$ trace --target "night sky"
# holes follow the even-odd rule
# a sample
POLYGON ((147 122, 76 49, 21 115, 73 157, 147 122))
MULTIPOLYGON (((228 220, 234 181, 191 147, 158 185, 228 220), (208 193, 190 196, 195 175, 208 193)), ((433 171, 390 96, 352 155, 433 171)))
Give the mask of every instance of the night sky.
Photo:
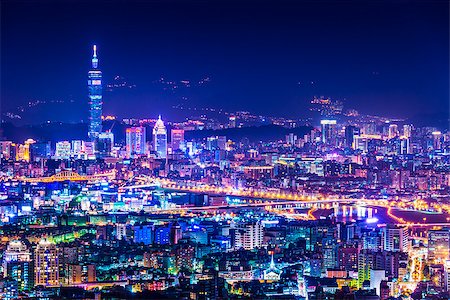
POLYGON ((92 45, 98 44, 100 65, 104 75, 104 83, 111 82, 116 75, 124 76, 129 84, 135 84, 136 88, 123 88, 104 94, 104 111, 123 117, 154 117, 161 113, 173 118, 177 114, 171 107, 175 105, 223 108, 229 110, 248 110, 258 113, 299 118, 305 116, 308 103, 313 96, 327 96, 345 101, 346 108, 355 108, 363 113, 407 117, 423 113, 447 112, 449 100, 449 12, 448 1, 228 1, 110 1, 84 2, 66 1, 62 4, 55 1, 6 1, 1 2, 1 96, 3 112, 11 111, 33 99, 71 101, 74 108, 68 111, 65 105, 45 105, 45 113, 38 109, 30 115, 67 121, 87 119, 87 81, 92 45), (191 80, 191 88, 166 89, 156 81, 162 76, 169 81, 191 80), (208 76, 211 81, 199 86, 195 83, 208 76))

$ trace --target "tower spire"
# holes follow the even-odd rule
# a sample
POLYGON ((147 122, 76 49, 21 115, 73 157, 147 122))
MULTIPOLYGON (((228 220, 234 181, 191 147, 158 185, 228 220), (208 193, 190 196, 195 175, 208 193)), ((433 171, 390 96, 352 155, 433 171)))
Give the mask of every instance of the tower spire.
POLYGON ((97 50, 97 46, 95 45, 93 45, 93 51, 92 64, 92 68, 96 69, 98 66, 97 50))

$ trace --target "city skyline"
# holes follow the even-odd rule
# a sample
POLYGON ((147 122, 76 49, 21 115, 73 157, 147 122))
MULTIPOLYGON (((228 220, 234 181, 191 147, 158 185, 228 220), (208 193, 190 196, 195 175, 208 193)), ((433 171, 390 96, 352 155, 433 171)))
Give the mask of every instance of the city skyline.
POLYGON ((6 300, 27 299, 125 299, 236 300, 249 299, 330 300, 450 300, 450 134, 448 110, 449 2, 409 0, 353 1, 312 0, 292 1, 181 0, 109 1, 6 0, 1 2, 0 218, 0 298, 6 300))

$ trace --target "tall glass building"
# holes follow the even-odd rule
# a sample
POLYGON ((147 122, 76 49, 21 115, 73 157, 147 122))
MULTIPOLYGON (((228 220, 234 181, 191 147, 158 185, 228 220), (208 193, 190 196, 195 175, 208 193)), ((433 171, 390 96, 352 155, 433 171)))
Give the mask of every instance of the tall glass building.
POLYGON ((88 135, 91 141, 95 141, 98 137, 102 129, 102 119, 101 121, 102 113, 102 72, 98 68, 98 60, 96 50, 97 50, 96 45, 93 46, 92 69, 88 73, 88 84, 89 96, 90 100, 89 103, 90 109, 89 124, 89 128, 88 135))
POLYGON ((126 145, 127 157, 134 157, 137 155, 142 155, 146 154, 146 128, 144 127, 132 127, 126 129, 126 145))
POLYGON ((167 131, 163 121, 162 120, 160 115, 153 129, 153 133, 154 149, 157 152, 158 158, 166 158, 167 156, 167 131))

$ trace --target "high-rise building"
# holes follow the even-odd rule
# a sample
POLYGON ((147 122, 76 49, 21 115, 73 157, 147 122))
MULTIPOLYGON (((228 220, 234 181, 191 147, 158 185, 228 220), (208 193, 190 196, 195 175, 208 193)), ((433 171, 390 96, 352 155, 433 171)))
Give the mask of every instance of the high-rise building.
POLYGON ((336 138, 337 134, 336 125, 337 124, 336 120, 331 120, 325 119, 327 120, 321 120, 322 134, 322 142, 327 145, 332 146, 336 146, 336 138))
POLYGON ((226 137, 224 136, 213 136, 211 137, 207 137, 207 143, 206 141, 207 150, 224 150, 226 147, 226 137))
POLYGON ((30 156, 32 161, 36 161, 48 158, 50 157, 51 151, 50 142, 41 142, 37 143, 31 144, 30 149, 30 156))
POLYGON ((41 239, 37 246, 35 250, 34 262, 35 274, 35 285, 42 285, 46 286, 51 285, 58 285, 59 281, 59 273, 58 254, 57 249, 55 244, 45 239, 41 239))
POLYGON ((77 284, 85 282, 92 282, 96 280, 96 274, 95 265, 91 264, 69 264, 68 267, 68 273, 67 280, 68 284, 77 284))
POLYGON ((450 230, 446 229, 439 230, 428 230, 428 258, 431 263, 437 264, 441 264, 446 263, 446 261, 450 259, 450 230))
POLYGON ((30 150, 30 146, 36 142, 32 139, 27 139, 23 145, 18 145, 16 153, 16 161, 23 161, 30 162, 31 157, 30 150))
POLYGON ((56 143, 55 154, 55 158, 58 159, 69 159, 71 155, 71 143, 68 141, 62 141, 56 143))
POLYGON ((359 128, 358 128, 354 126, 346 126, 345 131, 345 146, 348 148, 354 148, 354 144, 355 136, 358 136, 360 132, 359 128))
POLYGON ((118 223, 120 224, 116 224, 116 239, 121 240, 125 240, 127 239, 129 226, 126 224, 122 224, 118 223))
POLYGON ((162 120, 160 115, 153 129, 153 133, 154 149, 156 152, 159 158, 166 158, 167 156, 167 131, 163 121, 162 120))
POLYGON ((92 69, 88 73, 88 88, 90 101, 89 102, 90 109, 89 124, 89 128, 88 135, 92 142, 97 139, 102 129, 102 97, 102 72, 98 69, 98 65, 97 50, 96 45, 93 46, 92 69))
POLYGON ((152 244, 153 240, 153 225, 136 225, 132 227, 133 233, 133 239, 134 243, 142 243, 146 245, 148 245, 152 244))
POLYGON ((146 153, 146 131, 145 127, 132 127, 126 129, 126 146, 127 156, 129 157, 133 157, 136 155, 142 155, 146 153))
POLYGON ((434 131, 432 132, 433 142, 433 149, 436 150, 440 150, 442 146, 442 133, 439 131, 434 131))
POLYGON ((111 156, 112 146, 113 148, 114 142, 114 136, 112 132, 102 132, 104 133, 100 133, 96 144, 97 153, 98 157, 102 158, 111 156))
POLYGON ((172 149, 173 151, 181 149, 182 145, 184 142, 184 130, 182 129, 172 129, 171 132, 171 139, 172 149))
POLYGON ((9 241, 9 243, 5 252, 3 256, 3 277, 9 277, 17 282, 18 291, 31 290, 33 287, 33 269, 32 264, 31 253, 28 249, 26 245, 21 241, 15 240, 9 241))
POLYGON ((170 234, 171 244, 178 244, 179 241, 182 237, 182 230, 180 225, 179 225, 177 221, 176 223, 171 226, 170 230, 170 234))
POLYGON ((170 227, 168 226, 157 226, 155 227, 154 236, 154 243, 157 244, 163 245, 164 244, 170 244, 170 227))
POLYGON ((412 137, 412 125, 405 124, 404 126, 403 124, 403 136, 408 139, 412 137))
POLYGON ((10 141, 0 141, 0 158, 6 159, 7 160, 13 157, 11 157, 11 156, 13 145, 14 144, 10 141))
POLYGON ((391 139, 397 137, 399 135, 398 126, 397 124, 391 124, 389 125, 388 134, 388 138, 391 139))
POLYGON ((238 249, 242 248, 246 250, 251 250, 257 248, 262 247, 264 231, 263 226, 260 222, 254 222, 252 223, 248 223, 240 225, 235 229, 233 230, 233 234, 234 249, 238 249))
POLYGON ((408 247, 408 241, 409 235, 407 227, 386 226, 384 229, 384 250, 389 251, 401 251, 406 252, 408 247))

